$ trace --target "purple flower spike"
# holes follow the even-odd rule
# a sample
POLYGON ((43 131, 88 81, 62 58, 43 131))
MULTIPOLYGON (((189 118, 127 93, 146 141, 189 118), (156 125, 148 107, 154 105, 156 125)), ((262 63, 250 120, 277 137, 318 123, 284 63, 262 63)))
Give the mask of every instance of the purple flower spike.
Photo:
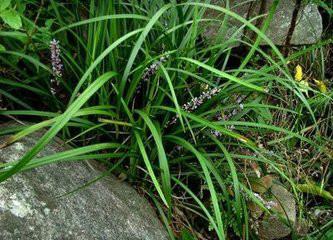
POLYGON ((59 41, 55 39, 53 39, 50 43, 51 60, 52 66, 52 71, 53 79, 51 79, 51 90, 52 94, 56 94, 57 90, 57 86, 58 88, 60 84, 59 80, 62 76, 63 70, 63 65, 60 56, 61 51, 60 48, 59 41))

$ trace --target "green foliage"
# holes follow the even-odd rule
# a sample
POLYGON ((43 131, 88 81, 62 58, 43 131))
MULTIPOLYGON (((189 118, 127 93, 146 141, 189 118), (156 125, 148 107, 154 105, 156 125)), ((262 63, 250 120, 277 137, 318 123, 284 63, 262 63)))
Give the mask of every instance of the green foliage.
MULTIPOLYGON (((254 195, 250 180, 269 175, 286 185, 295 195, 300 207, 304 207, 303 193, 313 197, 328 196, 330 170, 320 170, 332 157, 332 85, 326 77, 325 52, 329 53, 333 40, 326 39, 312 46, 301 47, 286 58, 264 33, 270 17, 264 24, 262 29, 228 9, 212 5, 207 1, 126 1, 53 1, 9 1, 1 0, 0 13, 4 23, 0 27, 0 116, 31 121, 27 126, 0 130, 0 135, 12 134, 1 148, 43 128, 49 129, 26 155, 16 162, 0 164, 0 182, 19 172, 57 162, 80 161, 93 158, 107 164, 109 171, 123 176, 143 189, 154 203, 172 239, 203 239, 209 236, 213 239, 257 238, 249 223, 249 200, 262 205, 254 195), (202 34, 208 23, 220 22, 222 31, 230 19, 236 20, 258 36, 255 40, 232 38, 222 42, 210 42, 204 39, 202 34), (38 152, 57 134, 75 149, 42 158, 37 157, 38 152), (294 69, 298 64, 302 65, 309 87, 306 96, 294 77, 294 69), (321 171, 320 185, 320 189, 306 189, 305 185, 313 168, 321 171), (53 38, 52 44, 61 50, 60 58, 63 68, 50 55, 50 42, 53 38), (323 94, 312 79, 318 79, 327 84, 328 91, 323 94), (210 19, 204 12, 208 10, 220 13, 221 19, 210 19), (243 54, 234 45, 238 40, 242 44, 243 54), (55 67, 61 68, 61 74, 55 74, 55 67), (267 47, 260 47, 260 42, 267 42, 267 47), (190 103, 192 107, 190 111, 186 108, 190 103)), ((86 187, 97 180, 93 179, 86 187)))
POLYGON ((329 192, 325 190, 324 190, 319 186, 317 186, 312 183, 308 183, 306 184, 301 184, 297 186, 300 191, 312 194, 321 196, 323 198, 333 201, 333 195, 329 192))
POLYGON ((19 29, 22 27, 22 23, 21 18, 18 12, 12 8, 10 8, 11 0, 1 0, 0 3, 0 17, 3 21, 4 23, 8 24, 11 28, 15 29, 19 29))
POLYGON ((11 0, 1 0, 0 3, 0 10, 1 12, 5 10, 10 6, 11 0))

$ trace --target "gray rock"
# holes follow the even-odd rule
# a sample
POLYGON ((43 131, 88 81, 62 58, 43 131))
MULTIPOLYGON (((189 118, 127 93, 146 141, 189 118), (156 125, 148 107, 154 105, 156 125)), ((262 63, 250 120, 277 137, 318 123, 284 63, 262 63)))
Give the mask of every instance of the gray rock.
MULTIPOLYGON (((105 178, 88 187, 73 194, 62 197, 58 197, 77 188, 102 173, 81 162, 73 163, 58 163, 45 166, 18 174, 0 184, 0 239, 15 240, 22 239, 26 240, 35 239, 41 240, 70 239, 91 240, 95 239, 116 240, 144 240, 168 239, 167 234, 148 202, 133 189, 125 183, 119 181, 112 177, 105 178)), ((5 148, 0 150, 0 163, 18 160, 26 151, 32 147, 40 136, 40 132, 23 139, 5 148)), ((51 155, 67 149, 60 140, 56 139, 51 143, 40 153, 39 157, 51 155)), ((0 142, 5 138, 1 137, 0 142)), ((0 128, 5 126, 0 124, 0 128)))
MULTIPOLYGON (((316 5, 314 4, 306 4, 308 5, 303 5, 298 15, 295 29, 291 41, 291 45, 296 45, 313 44, 320 40, 323 30, 322 18, 316 5)), ((266 32, 266 34, 272 41, 275 45, 284 45, 291 24, 292 16, 295 4, 295 0, 280 0, 278 7, 269 28, 266 32)), ((234 33, 234 37, 238 40, 245 36, 252 39, 254 35, 251 30, 244 31, 244 27, 242 23, 230 17, 229 16, 228 26, 225 32, 220 28, 220 24, 214 23, 209 26, 205 25, 204 36, 208 39, 219 42, 223 40, 225 34, 225 40, 229 39, 234 33)), ((230 0, 230 10, 247 19, 250 20, 254 17, 258 16, 261 0, 255 0, 251 1, 247 0, 230 0)), ((223 19, 224 15, 214 10, 207 10, 206 13, 205 18, 218 18, 223 19)), ((211 3, 225 7, 225 1, 221 0, 212 0, 211 3)), ((273 0, 267 0, 265 13, 268 13, 273 0)), ((259 20, 256 20, 251 23, 258 26, 259 20)))
POLYGON ((275 214, 266 214, 260 224, 259 229, 259 235, 260 239, 270 240, 283 238, 289 235, 294 227, 296 220, 296 203, 294 198, 292 194, 282 186, 277 184, 273 184, 271 190, 274 197, 270 200, 275 202, 276 206, 272 209, 277 213, 275 214))

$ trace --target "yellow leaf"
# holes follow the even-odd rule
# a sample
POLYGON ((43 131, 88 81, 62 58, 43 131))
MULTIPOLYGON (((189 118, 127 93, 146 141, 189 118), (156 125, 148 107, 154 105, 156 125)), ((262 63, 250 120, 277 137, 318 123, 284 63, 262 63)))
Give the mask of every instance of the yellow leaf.
POLYGON ((303 71, 301 66, 299 65, 297 65, 295 69, 295 80, 297 81, 301 81, 303 78, 303 71))
POLYGON ((320 92, 325 93, 327 93, 327 87, 323 81, 318 80, 314 79, 315 83, 320 91, 320 92))

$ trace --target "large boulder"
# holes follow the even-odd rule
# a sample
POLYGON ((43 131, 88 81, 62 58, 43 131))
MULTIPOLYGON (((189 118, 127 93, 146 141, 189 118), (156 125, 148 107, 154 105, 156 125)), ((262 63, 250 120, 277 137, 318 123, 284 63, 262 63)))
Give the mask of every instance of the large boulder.
MULTIPOLYGON (((299 12, 293 34, 290 43, 293 45, 313 44, 320 40, 323 30, 322 18, 317 6, 314 4, 303 4, 299 12)), ((280 0, 280 2, 266 34, 272 41, 275 45, 284 45, 291 25, 293 12, 295 7, 295 0, 280 0)), ((207 26, 205 23, 204 35, 207 39, 219 42, 230 39, 232 37, 239 40, 245 36, 252 39, 254 35, 251 31, 244 27, 242 23, 229 16, 228 24, 225 30, 221 29, 221 24, 215 22, 207 26)), ((274 0, 256 0, 251 1, 245 0, 230 0, 230 10, 247 19, 250 20, 259 15, 261 4, 262 1, 267 1, 265 2, 262 14, 267 14, 274 0)), ((204 18, 221 19, 225 16, 216 10, 208 9, 204 18)), ((227 7, 224 0, 212 0, 211 4, 227 7)), ((262 21, 257 20, 251 22, 260 29, 262 21)), ((264 40, 261 44, 265 44, 264 40)))
POLYGON ((271 192, 273 196, 270 200, 275 205, 271 208, 276 214, 265 214, 260 224, 259 229, 259 235, 260 239, 267 240, 280 239, 285 237, 289 235, 292 231, 295 226, 296 220, 296 203, 293 195, 286 189, 282 186, 277 184, 273 184, 271 188, 271 192))
MULTIPOLYGON (((84 162, 54 164, 45 166, 18 174, 0 184, 0 239, 27 239, 50 240, 56 239, 91 240, 95 239, 116 240, 144 240, 168 239, 166 232, 148 202, 126 183, 118 181, 113 177, 103 178, 92 185, 69 195, 63 195, 78 188, 87 182, 102 174, 84 162)), ((38 132, 0 150, 0 164, 20 159, 36 142, 42 133, 38 132)), ((67 149, 59 139, 55 139, 40 153, 39 157, 48 156, 67 149)), ((9 126, 0 124, 0 128, 9 126)), ((0 137, 0 144, 5 138, 0 137)))

